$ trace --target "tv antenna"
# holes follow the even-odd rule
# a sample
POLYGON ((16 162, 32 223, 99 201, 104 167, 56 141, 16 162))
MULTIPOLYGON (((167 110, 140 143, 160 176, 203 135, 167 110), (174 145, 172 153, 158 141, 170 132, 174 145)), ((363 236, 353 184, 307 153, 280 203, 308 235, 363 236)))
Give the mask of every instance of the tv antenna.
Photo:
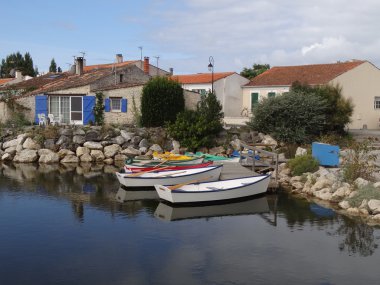
POLYGON ((83 59, 86 53, 85 51, 81 51, 79 52, 80 54, 81 52, 83 59))
POLYGON ((159 66, 158 68, 159 65, 158 64, 160 56, 154 56, 155 59, 156 57, 156 61, 157 73, 157 77, 159 74, 159 66))

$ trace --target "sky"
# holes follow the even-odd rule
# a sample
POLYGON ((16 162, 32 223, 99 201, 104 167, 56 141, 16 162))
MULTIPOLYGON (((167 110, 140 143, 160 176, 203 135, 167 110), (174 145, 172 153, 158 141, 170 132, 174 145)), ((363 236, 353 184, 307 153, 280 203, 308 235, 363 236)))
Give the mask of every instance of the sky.
POLYGON ((150 57, 150 63, 166 70, 172 67, 175 74, 183 74, 208 72, 209 57, 214 57, 214 72, 240 71, 245 67, 251 67, 255 63, 277 66, 329 63, 354 59, 367 60, 380 68, 380 1, 376 0, 316 0, 312 1, 300 0, 137 0, 68 0, 64 1, 28 0, 7 1, 1 0, 0 5, 2 28, 0 34, 0 59, 5 59, 7 55, 18 51, 22 53, 29 52, 40 72, 48 72, 52 57, 65 72, 74 61, 73 56, 84 56, 88 65, 115 62, 115 54, 122 54, 125 60, 139 60, 141 55, 150 57))

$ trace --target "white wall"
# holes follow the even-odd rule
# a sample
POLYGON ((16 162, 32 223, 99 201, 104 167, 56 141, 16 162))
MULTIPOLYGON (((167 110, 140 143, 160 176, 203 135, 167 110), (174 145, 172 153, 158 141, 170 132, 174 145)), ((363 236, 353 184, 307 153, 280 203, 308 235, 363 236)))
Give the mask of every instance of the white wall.
POLYGON ((369 129, 380 129, 379 125, 380 121, 380 109, 374 109, 374 99, 376 96, 380 96, 380 70, 369 62, 365 62, 357 67, 337 77, 336 79, 332 80, 330 84, 334 85, 339 84, 342 88, 342 93, 345 98, 351 98, 354 105, 354 110, 351 123, 349 126, 350 129, 362 129, 364 125, 369 129))

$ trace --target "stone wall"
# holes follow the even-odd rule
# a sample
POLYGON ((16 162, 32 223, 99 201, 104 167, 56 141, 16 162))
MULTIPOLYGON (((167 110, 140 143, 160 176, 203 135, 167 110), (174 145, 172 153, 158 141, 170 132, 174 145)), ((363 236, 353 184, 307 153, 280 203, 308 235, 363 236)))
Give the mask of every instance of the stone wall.
MULTIPOLYGON (((18 99, 17 100, 17 104, 18 103, 27 108, 29 108, 27 110, 23 110, 23 114, 24 114, 26 119, 31 122, 34 122, 35 99, 35 97, 33 96, 29 96, 31 97, 25 97, 18 99)), ((12 119, 13 112, 7 107, 6 103, 2 102, 0 102, 0 123, 4 123, 12 119)))
POLYGON ((185 107, 187 109, 192 110, 196 110, 197 104, 200 100, 200 96, 201 96, 199 93, 187 90, 184 89, 185 107))

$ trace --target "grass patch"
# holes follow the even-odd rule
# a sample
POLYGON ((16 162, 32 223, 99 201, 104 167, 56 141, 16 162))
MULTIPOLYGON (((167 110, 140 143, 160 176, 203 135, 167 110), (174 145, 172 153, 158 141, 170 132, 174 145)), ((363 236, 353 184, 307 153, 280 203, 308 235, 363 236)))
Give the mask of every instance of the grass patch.
POLYGON ((347 199, 347 200, 351 206, 355 207, 359 207, 364 199, 368 201, 372 199, 380 200, 380 189, 374 187, 372 183, 367 185, 362 187, 357 190, 357 194, 353 197, 347 199))

